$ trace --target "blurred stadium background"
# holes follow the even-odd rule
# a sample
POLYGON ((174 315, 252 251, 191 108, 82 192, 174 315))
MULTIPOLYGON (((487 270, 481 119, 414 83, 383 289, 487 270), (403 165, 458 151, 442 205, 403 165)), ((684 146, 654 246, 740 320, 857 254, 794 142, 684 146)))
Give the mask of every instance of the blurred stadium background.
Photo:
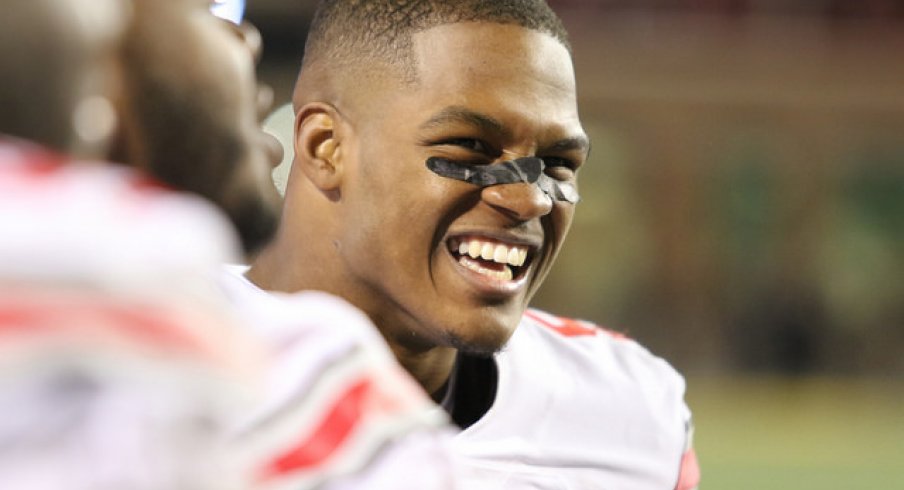
MULTIPOLYGON (((582 118, 594 144, 590 162, 581 173, 582 201, 566 248, 535 304, 553 311, 589 319, 629 334, 672 362, 687 375, 705 489, 828 489, 904 489, 904 1, 888 0, 550 0, 571 30, 582 118)), ((262 31, 266 46, 259 73, 274 88, 278 104, 289 100, 313 0, 249 0, 249 17, 262 31)))

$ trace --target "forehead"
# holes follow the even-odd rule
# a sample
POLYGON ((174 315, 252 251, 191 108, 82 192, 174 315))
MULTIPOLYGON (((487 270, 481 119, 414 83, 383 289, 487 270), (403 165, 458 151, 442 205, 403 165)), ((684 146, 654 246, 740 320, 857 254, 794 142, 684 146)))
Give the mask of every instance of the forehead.
POLYGON ((456 23, 432 28, 413 35, 413 47, 416 65, 417 81, 414 92, 430 102, 423 107, 460 106, 483 112, 499 111, 525 117, 539 123, 579 126, 578 120, 573 66, 568 50, 552 36, 518 26, 487 23, 456 23))

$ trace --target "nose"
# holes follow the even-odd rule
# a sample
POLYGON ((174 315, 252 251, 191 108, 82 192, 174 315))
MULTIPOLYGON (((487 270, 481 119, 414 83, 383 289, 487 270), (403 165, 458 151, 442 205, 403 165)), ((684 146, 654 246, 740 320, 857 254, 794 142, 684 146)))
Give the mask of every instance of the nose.
MULTIPOLYGON (((262 37, 259 30, 252 24, 246 21, 242 21, 238 26, 232 24, 237 35, 240 40, 247 48, 253 59, 255 64, 259 63, 262 54, 263 46, 262 37)), ((273 106, 274 98, 274 94, 272 89, 269 85, 258 83, 258 92, 256 96, 257 116, 262 121, 269 113, 273 106)))
POLYGON ((263 121, 267 117, 269 116, 274 104, 274 92, 271 86, 262 83, 258 83, 258 90, 256 104, 257 102, 257 113, 259 120, 263 121))
POLYGON ((481 193, 481 199, 493 208, 518 221, 526 221, 549 214, 553 206, 552 198, 540 189, 536 184, 521 183, 516 183, 490 186, 483 189, 481 193))
POLYGON ((255 63, 259 62, 261 57, 263 45, 262 37, 259 30, 252 24, 246 21, 243 21, 238 27, 238 32, 242 40, 246 45, 251 53, 255 63))

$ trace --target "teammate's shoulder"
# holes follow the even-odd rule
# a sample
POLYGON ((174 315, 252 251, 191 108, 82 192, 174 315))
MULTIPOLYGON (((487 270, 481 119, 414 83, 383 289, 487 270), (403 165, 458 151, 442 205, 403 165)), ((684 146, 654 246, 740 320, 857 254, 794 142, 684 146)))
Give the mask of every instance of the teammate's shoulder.
POLYGON ((97 288, 121 292, 132 291, 162 295, 184 295, 183 289, 193 285, 186 278, 207 275, 221 262, 235 260, 239 253, 239 246, 233 229, 222 213, 200 197, 171 190, 133 169, 100 162, 77 162, 28 144, 13 144, 0 140, 0 229, 4 229, 4 239, 0 241, 0 271, 7 279, 92 285, 97 288), (183 280, 174 282, 174 275, 183 280))
POLYGON ((384 342, 370 320, 363 312, 340 297, 321 291, 309 290, 287 293, 264 290, 247 278, 248 266, 227 264, 221 270, 220 284, 233 306, 248 319, 252 327, 259 333, 272 338, 296 338, 300 336, 318 336, 322 339, 343 339, 359 344, 371 343, 382 346, 384 342))

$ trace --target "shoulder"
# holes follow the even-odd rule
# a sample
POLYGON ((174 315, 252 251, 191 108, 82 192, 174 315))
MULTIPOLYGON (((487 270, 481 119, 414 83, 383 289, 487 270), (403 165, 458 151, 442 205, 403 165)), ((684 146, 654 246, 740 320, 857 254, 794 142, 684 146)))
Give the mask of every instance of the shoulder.
POLYGON ((684 380, 668 363, 625 335, 604 329, 592 323, 532 309, 527 311, 507 346, 495 356, 500 373, 495 404, 481 421, 466 430, 459 439, 464 452, 478 460, 491 447, 505 448, 497 469, 499 474, 536 481, 536 477, 523 472, 524 462, 530 462, 532 468, 555 467, 555 472, 576 489, 590 481, 607 488, 674 488, 680 463, 688 445, 690 414, 684 402, 684 380))
POLYGON ((558 334, 563 337, 587 337, 604 336, 613 339, 622 340, 627 339, 626 335, 614 330, 610 330, 588 321, 555 315, 538 309, 530 308, 525 313, 522 318, 522 323, 532 323, 546 328, 558 334))
POLYGON ((249 266, 243 265, 226 265, 221 268, 219 282, 230 302, 246 320, 249 325, 258 334, 278 343, 299 340, 303 337, 312 337, 311 343, 321 343, 327 340, 338 341, 342 338, 346 342, 383 346, 384 342, 376 329, 364 313, 343 299, 325 292, 308 290, 291 293, 283 293, 263 290, 245 276, 249 266))
POLYGON ((536 309, 529 309, 525 313, 519 326, 520 336, 528 340, 521 343, 530 344, 530 349, 552 351, 557 358, 589 376, 611 383, 623 382, 632 386, 659 392, 668 392, 672 399, 682 399, 685 388, 684 379, 667 361, 651 352, 635 340, 620 332, 608 329, 588 321, 555 315, 536 309))
POLYGON ((169 295, 184 285, 172 283, 172 276, 209 274, 223 261, 234 260, 240 251, 232 227, 220 212, 201 198, 170 190, 132 169, 99 162, 74 162, 40 148, 0 142, 0 226, 4 231, 4 239, 0 241, 0 271, 5 277, 24 280, 80 282, 118 291, 138 290, 169 295))
POLYGON ((391 474, 395 479, 403 472, 414 486, 432 488, 452 477, 445 416, 397 363, 377 330, 362 312, 339 297, 316 291, 280 293, 262 290, 245 277, 246 266, 225 266, 221 274, 221 283, 229 299, 247 326, 264 339, 270 350, 270 361, 265 382, 265 397, 237 426, 236 439, 244 453, 257 467, 265 488, 311 488, 320 481, 353 479, 365 486, 382 487, 382 477, 391 474), (435 472, 419 471, 423 468, 434 468, 435 472))

